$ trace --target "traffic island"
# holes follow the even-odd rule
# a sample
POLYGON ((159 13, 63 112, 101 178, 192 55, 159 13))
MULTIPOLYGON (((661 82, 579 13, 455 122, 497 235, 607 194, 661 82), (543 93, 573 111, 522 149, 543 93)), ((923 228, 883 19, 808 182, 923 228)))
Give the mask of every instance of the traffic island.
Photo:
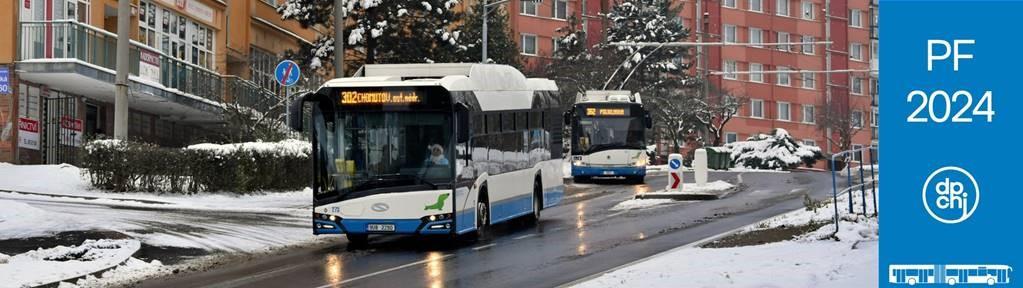
POLYGON ((693 184, 683 185, 680 191, 668 191, 664 190, 637 194, 634 199, 669 199, 677 201, 702 201, 719 199, 735 190, 736 186, 727 182, 719 180, 718 181, 702 184, 693 184))

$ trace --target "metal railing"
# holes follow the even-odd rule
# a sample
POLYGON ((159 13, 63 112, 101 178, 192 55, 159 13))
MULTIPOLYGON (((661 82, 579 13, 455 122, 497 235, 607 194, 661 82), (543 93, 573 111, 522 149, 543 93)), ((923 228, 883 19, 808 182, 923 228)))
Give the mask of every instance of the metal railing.
POLYGON ((267 113, 282 101, 278 95, 272 91, 263 88, 252 82, 236 76, 224 76, 225 90, 225 95, 228 95, 230 102, 246 107, 250 108, 261 113, 267 113))
POLYGON ((862 148, 849 150, 836 153, 832 155, 829 161, 832 172, 834 219, 837 233, 840 220, 838 196, 844 194, 848 193, 848 214, 856 214, 853 202, 855 195, 853 195, 856 191, 860 191, 862 215, 869 217, 878 215, 877 200, 877 192, 878 176, 876 168, 877 153, 878 147, 864 147, 862 148), (854 181, 852 163, 854 153, 858 153, 861 157, 858 167, 858 183, 854 181), (838 178, 837 173, 842 170, 846 171, 846 186, 839 191, 838 184, 838 178), (867 193, 871 194, 873 214, 868 214, 867 199, 867 193), (845 164, 844 169, 837 169, 837 164, 840 158, 845 164), (864 174, 869 173, 869 180, 864 174), (864 156, 864 151, 870 154, 864 156))
MULTIPOLYGON (((76 59, 86 63, 114 71, 116 67, 116 34, 72 20, 55 20, 53 21, 26 21, 20 23, 21 39, 19 60, 54 59, 76 59)), ((220 75, 213 71, 178 59, 136 41, 131 41, 130 54, 130 75, 139 76, 140 64, 140 48, 159 56, 159 83, 166 87, 214 101, 222 101, 223 83, 220 75)))

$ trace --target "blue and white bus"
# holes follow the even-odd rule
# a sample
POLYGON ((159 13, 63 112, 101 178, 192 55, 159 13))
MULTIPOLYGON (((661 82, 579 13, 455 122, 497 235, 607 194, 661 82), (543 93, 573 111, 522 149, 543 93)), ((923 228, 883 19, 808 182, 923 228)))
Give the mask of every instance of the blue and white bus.
POLYGON ((638 94, 633 94, 628 91, 588 91, 578 97, 574 106, 565 113, 565 125, 571 125, 572 130, 571 145, 571 174, 576 182, 583 182, 595 177, 623 177, 629 182, 642 183, 646 174, 646 166, 648 162, 645 146, 645 130, 652 127, 652 121, 649 113, 645 110, 638 94))
POLYGON ((1010 284, 1010 279, 1011 267, 1006 265, 889 265, 889 283, 894 284, 907 284, 911 285, 922 284, 946 284, 950 285, 961 284, 985 284, 989 285, 1002 284, 1010 284))
POLYGON ((564 185, 561 175, 561 115, 555 82, 545 79, 528 79, 511 66, 480 64, 378 64, 363 66, 353 77, 329 80, 316 92, 299 95, 289 109, 291 128, 297 131, 309 130, 313 150, 314 234, 346 234, 350 245, 366 245, 370 234, 426 234, 483 236, 490 225, 521 217, 534 221, 539 219, 541 210, 558 204, 563 196, 564 185), (303 103, 310 105, 309 129, 303 129, 303 103))

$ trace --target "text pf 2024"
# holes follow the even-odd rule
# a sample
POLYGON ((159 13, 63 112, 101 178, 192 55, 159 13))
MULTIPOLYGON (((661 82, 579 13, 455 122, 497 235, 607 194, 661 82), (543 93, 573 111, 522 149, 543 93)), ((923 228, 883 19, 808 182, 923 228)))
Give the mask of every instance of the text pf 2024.
MULTIPOLYGON (((983 92, 978 100, 974 102, 974 96, 971 92, 964 90, 958 90, 950 93, 943 90, 936 90, 929 92, 921 90, 913 90, 908 93, 906 98, 908 103, 918 103, 917 107, 906 117, 908 123, 944 123, 948 122, 959 123, 972 123, 976 117, 992 123, 995 113, 993 103, 993 92, 989 90, 983 92)), ((927 71, 933 71, 936 61, 947 61, 951 59, 953 71, 959 72, 960 60, 973 59, 974 55, 960 51, 960 46, 969 45, 975 45, 976 41, 972 39, 957 39, 950 41, 929 39, 927 43, 927 71)))

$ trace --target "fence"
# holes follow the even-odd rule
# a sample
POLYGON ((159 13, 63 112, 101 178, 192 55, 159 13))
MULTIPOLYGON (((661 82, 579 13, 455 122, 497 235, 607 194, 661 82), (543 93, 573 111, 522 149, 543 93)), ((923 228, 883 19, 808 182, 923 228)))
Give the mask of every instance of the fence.
POLYGON ((855 208, 853 204, 854 194, 856 191, 860 191, 861 203, 861 214, 870 217, 877 217, 878 213, 877 202, 877 190, 878 178, 876 161, 877 159, 877 147, 866 147, 862 148, 839 152, 832 155, 829 162, 831 166, 832 174, 834 213, 834 218, 836 231, 838 231, 840 219, 838 195, 849 193, 848 202, 848 214, 855 214, 855 208), (859 153, 861 161, 859 161, 858 170, 858 183, 854 182, 853 169, 851 164, 854 153, 859 153), (843 189, 839 190, 838 186, 838 172, 845 170, 846 184, 843 189), (873 210, 872 214, 868 213, 867 200, 868 190, 871 195, 873 210), (842 159, 845 164, 845 169, 838 169, 838 159, 842 159), (864 152, 869 153, 869 157, 862 157, 864 152), (869 180, 863 173, 870 173, 869 180))

